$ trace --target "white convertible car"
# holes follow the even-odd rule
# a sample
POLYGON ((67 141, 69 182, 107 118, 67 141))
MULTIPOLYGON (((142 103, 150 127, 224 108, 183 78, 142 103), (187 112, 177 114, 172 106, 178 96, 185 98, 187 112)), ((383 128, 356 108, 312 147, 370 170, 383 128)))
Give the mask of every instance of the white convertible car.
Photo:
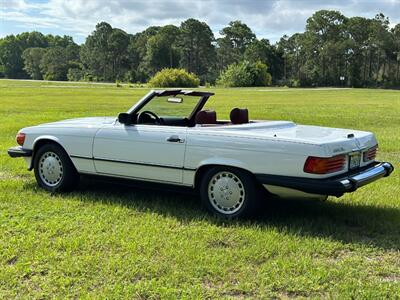
POLYGON ((69 190, 77 184, 80 173, 141 180, 192 187, 199 190, 204 205, 211 211, 220 215, 232 217, 253 213, 259 202, 258 192, 264 187, 270 196, 325 198, 329 195, 340 196, 388 175, 394 170, 390 163, 375 161, 377 142, 372 133, 354 130, 298 125, 289 121, 249 121, 247 109, 234 108, 230 114, 230 121, 218 121, 215 111, 202 109, 213 92, 177 90, 152 90, 126 112, 117 117, 99 117, 72 119, 25 128, 19 131, 16 138, 19 146, 8 149, 10 157, 25 157, 29 170, 34 169, 38 185, 52 192, 69 190))

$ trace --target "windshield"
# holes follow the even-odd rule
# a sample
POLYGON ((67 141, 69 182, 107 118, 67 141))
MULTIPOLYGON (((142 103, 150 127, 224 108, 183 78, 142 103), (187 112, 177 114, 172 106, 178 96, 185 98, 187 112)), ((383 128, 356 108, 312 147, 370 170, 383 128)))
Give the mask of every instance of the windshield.
POLYGON ((176 97, 172 96, 159 96, 155 97, 141 109, 140 109, 139 113, 143 111, 150 111, 154 113, 158 116, 167 117, 188 118, 191 114, 199 101, 199 96, 177 95, 176 97), (179 100, 182 99, 182 101, 179 100))

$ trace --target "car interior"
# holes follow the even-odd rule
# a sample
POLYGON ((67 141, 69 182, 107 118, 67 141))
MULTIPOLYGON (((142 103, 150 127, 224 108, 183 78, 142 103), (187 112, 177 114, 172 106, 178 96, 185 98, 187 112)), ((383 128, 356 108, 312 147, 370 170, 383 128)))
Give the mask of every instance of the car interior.
POLYGON ((162 91, 156 96, 149 99, 135 112, 131 116, 132 120, 131 124, 161 125, 170 126, 195 127, 225 126, 230 125, 237 125, 249 123, 249 113, 247 108, 233 108, 230 113, 230 120, 218 120, 216 111, 211 109, 203 109, 211 93, 205 96, 204 93, 198 92, 176 90, 178 91, 162 91), (192 96, 198 96, 203 95, 200 99, 192 96))
POLYGON ((137 115, 137 119, 136 124, 158 125, 173 126, 184 126, 189 127, 198 126, 202 127, 215 126, 232 125, 236 125, 250 123, 249 119, 248 108, 233 108, 230 113, 230 121, 217 121, 217 114, 215 110, 202 110, 196 113, 194 120, 194 122, 192 122, 187 118, 164 116, 158 116, 154 113, 150 111, 145 111, 141 112, 137 115))
POLYGON ((207 126, 230 125, 236 125, 249 123, 249 116, 247 107, 243 109, 239 108, 233 108, 230 113, 230 121, 217 121, 217 115, 216 111, 212 110, 202 110, 197 113, 195 117, 195 125, 204 127, 207 126))

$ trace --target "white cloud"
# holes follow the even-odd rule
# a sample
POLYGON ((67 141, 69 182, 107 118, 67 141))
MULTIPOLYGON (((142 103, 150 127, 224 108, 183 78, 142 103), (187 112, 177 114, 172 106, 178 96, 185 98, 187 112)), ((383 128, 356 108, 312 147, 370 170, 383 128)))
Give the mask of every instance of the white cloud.
POLYGON ((184 20, 191 17, 207 22, 216 34, 232 20, 241 20, 252 28, 259 37, 269 38, 274 41, 284 34, 290 34, 303 31, 306 19, 319 9, 333 9, 340 10, 345 16, 353 16, 358 15, 372 18, 376 13, 382 12, 391 19, 392 24, 400 22, 400 0, 338 0, 328 1, 304 0, 281 1, 275 0, 205 0, 201 1, 185 0, 162 1, 158 0, 137 1, 121 0, 51 0, 45 2, 36 2, 24 0, 1 0, 2 4, 0 16, 2 20, 15 23, 15 31, 20 31, 24 26, 28 30, 48 28, 61 34, 67 33, 76 36, 87 36, 94 28, 96 24, 101 21, 109 22, 113 27, 118 27, 130 33, 138 32, 152 25, 179 24, 184 20))
POLYGON ((22 12, 18 12, 13 11, 9 12, 2 12, 1 17, 7 20, 25 24, 29 26, 37 26, 42 28, 58 26, 57 21, 56 19, 48 17, 37 17, 28 15, 22 12))
POLYGON ((23 0, 13 0, 5 1, 3 0, 1 4, 3 9, 17 9, 24 10, 28 8, 30 6, 23 0))

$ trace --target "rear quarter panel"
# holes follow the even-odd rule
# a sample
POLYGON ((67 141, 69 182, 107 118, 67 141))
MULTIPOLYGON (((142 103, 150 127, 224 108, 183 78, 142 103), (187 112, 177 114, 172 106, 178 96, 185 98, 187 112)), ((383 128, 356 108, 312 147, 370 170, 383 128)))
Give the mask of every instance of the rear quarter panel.
MULTIPOLYGON (((224 165, 241 168, 249 171, 253 173, 306 177, 313 177, 316 175, 306 174, 303 171, 304 162, 309 155, 320 156, 324 156, 325 150, 322 146, 308 143, 290 142, 277 139, 268 139, 241 137, 208 132, 196 132, 196 130, 189 130, 187 136, 187 146, 184 167, 196 169, 206 165, 224 165)), ((186 180, 192 180, 187 177, 186 180)))

